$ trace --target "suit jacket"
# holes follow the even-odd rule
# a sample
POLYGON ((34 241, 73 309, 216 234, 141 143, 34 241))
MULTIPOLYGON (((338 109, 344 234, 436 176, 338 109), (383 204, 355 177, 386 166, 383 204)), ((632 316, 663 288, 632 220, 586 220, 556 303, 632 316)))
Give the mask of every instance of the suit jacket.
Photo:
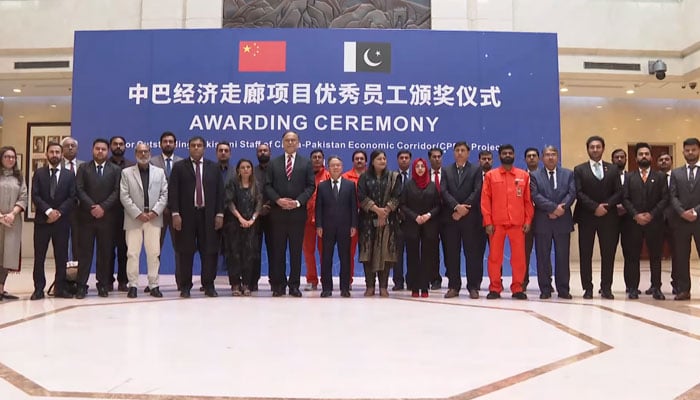
POLYGON ((299 201, 302 209, 306 211, 306 204, 311 197, 315 189, 315 179, 313 170, 310 160, 297 152, 294 161, 291 177, 289 180, 286 174, 286 153, 271 160, 266 172, 265 192, 266 196, 271 202, 272 209, 282 210, 277 206, 276 201, 281 198, 290 198, 299 201))
POLYGON ((100 220, 110 219, 114 216, 110 212, 118 205, 121 173, 120 167, 108 161, 104 161, 103 176, 99 177, 96 170, 96 165, 94 161, 90 161, 82 164, 79 168, 76 179, 77 193, 80 203, 80 208, 79 217, 86 221, 95 220, 90 213, 92 205, 96 204, 101 206, 105 212, 105 216, 100 220))
MULTIPOLYGON (((123 169, 121 174, 120 189, 120 201, 124 208, 124 222, 123 226, 124 230, 137 229, 141 228, 143 222, 136 219, 144 210, 144 189, 138 165, 134 165, 123 169)), ((168 197, 168 185, 164 170, 151 164, 149 171, 148 184, 149 210, 155 212, 158 217, 150 222, 158 227, 163 227, 163 211, 167 205, 168 197)))
POLYGON ((471 206, 469 214, 460 220, 467 220, 475 222, 481 229, 482 221, 482 217, 480 207, 480 202, 482 183, 481 167, 467 162, 465 165, 460 179, 456 163, 454 163, 448 167, 443 169, 443 179, 441 182, 442 196, 444 209, 442 213, 443 217, 452 222, 452 213, 457 205, 464 204, 471 206))
MULTIPOLYGON (((697 182, 691 187, 688 177, 688 171, 685 165, 675 169, 671 172, 670 195, 670 199, 671 205, 674 211, 670 222, 675 225, 682 224, 689 224, 700 223, 700 219, 691 223, 680 217, 684 211, 692 208, 700 215, 700 179, 696 179, 697 182)), ((697 169, 696 174, 700 173, 700 169, 697 169)))
POLYGON ((668 205, 669 197, 665 173, 658 171, 650 171, 646 182, 643 182, 639 170, 627 173, 625 179, 625 184, 623 187, 623 205, 627 211, 627 215, 632 218, 639 213, 648 212, 652 214, 653 218, 652 223, 663 223, 664 211, 668 205))
POLYGON ((35 206, 35 224, 46 224, 47 220, 46 211, 49 209, 56 209, 62 214, 58 221, 69 221, 70 214, 74 211, 76 192, 75 177, 71 171, 65 168, 61 169, 58 182, 55 191, 54 198, 50 198, 50 174, 49 167, 45 166, 36 171, 32 179, 32 187, 31 200, 35 206))
MULTIPOLYGON (((174 163, 168 185, 168 204, 170 211, 174 214, 178 212, 182 219, 182 229, 176 237, 176 243, 180 252, 194 252, 197 248, 194 241, 195 196, 196 180, 193 163, 189 157, 174 163)), ((205 212, 205 236, 204 241, 207 253, 216 253, 219 249, 219 242, 215 227, 215 218, 217 214, 223 214, 224 193, 223 180, 217 164, 209 160, 203 159, 202 176, 202 183, 204 192, 205 212)))
MULTIPOLYGON (((165 172, 165 161, 163 158, 162 154, 157 154, 159 155, 152 155, 150 159, 150 163, 164 170, 165 172)), ((172 156, 171 168, 173 167, 176 162, 181 161, 183 158, 174 154, 172 156)), ((166 176, 166 178, 168 178, 169 179, 170 178, 166 176)), ((172 174, 172 169, 171 172, 172 174)))
POLYGON ((535 208, 535 212, 533 220, 533 225, 534 233, 553 234, 572 233, 574 223, 572 215, 571 208, 576 198, 576 187, 573 171, 564 168, 556 167, 556 189, 552 188, 549 183, 549 176, 547 168, 541 168, 530 173, 530 185, 531 195, 535 208), (559 204, 564 204, 565 214, 555 219, 550 219, 548 215, 554 211, 559 204))
MULTIPOLYGON (((75 161, 74 174, 77 175, 78 168, 85 162, 82 160, 78 160, 77 158, 73 160, 75 161)), ((69 169, 68 161, 64 159, 62 159, 61 164, 63 168, 69 169)))
POLYGON ((425 223, 437 223, 440 213, 441 197, 435 185, 432 181, 423 189, 418 188, 417 183, 411 179, 403 188, 400 199, 400 208, 405 217, 402 227, 403 232, 410 237, 414 237, 418 236, 418 225, 415 220, 420 215, 430 213, 432 217, 425 223))
POLYGON ((357 228, 358 224, 358 216, 356 188, 354 182, 341 177, 338 197, 336 200, 332 190, 332 179, 330 179, 320 182, 317 190, 315 212, 315 222, 317 228, 323 228, 325 232, 340 232, 349 236, 350 232, 350 228, 357 228))
POLYGON ((618 220, 616 206, 621 202, 622 196, 622 187, 618 168, 613 164, 602 161, 604 175, 602 180, 598 180, 591 169, 589 161, 587 161, 574 167, 574 176, 577 194, 577 202, 574 213, 574 222, 579 223, 583 221, 590 221, 591 218, 605 218, 618 220), (607 207, 608 213, 602 217, 594 217, 595 208, 602 203, 608 203, 607 207))

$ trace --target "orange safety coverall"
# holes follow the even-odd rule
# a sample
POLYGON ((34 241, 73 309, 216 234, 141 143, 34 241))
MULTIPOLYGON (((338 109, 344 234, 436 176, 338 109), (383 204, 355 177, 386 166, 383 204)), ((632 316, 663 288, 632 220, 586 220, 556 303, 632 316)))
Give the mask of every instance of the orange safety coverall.
POLYGON ((302 249, 306 265, 306 280, 308 284, 317 285, 319 281, 317 271, 317 267, 315 253, 317 247, 319 254, 319 261, 322 257, 322 240, 317 236, 315 222, 315 210, 317 190, 319 183, 330 178, 330 174, 323 166, 315 175, 315 182, 316 188, 313 193, 307 204, 307 216, 304 234, 303 245, 302 249))

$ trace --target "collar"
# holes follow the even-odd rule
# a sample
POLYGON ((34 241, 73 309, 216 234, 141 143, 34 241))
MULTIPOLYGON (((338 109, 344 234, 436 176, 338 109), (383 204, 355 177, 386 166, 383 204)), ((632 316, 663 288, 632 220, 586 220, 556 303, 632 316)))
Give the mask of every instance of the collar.
POLYGON ((165 154, 161 153, 161 155, 164 161, 167 161, 169 159, 172 161, 170 162, 174 161, 174 154, 173 154, 170 156, 166 156, 165 154))
POLYGON ((556 166, 554 169, 550 170, 545 167, 546 168, 544 168, 548 175, 550 172, 554 172, 556 175, 557 170, 556 166))
MULTIPOLYGON (((190 160, 193 165, 197 165, 196 164, 197 161, 196 161, 192 158, 190 156, 190 160)), ((203 164, 204 159, 203 158, 198 161, 202 164, 203 164)))
POLYGON ((103 167, 105 166, 107 162, 105 161, 106 162, 99 163, 95 162, 95 166, 97 167, 101 166, 103 167))
POLYGON ((596 163, 599 163, 601 166, 602 168, 603 164, 603 161, 601 160, 597 162, 590 159, 589 160, 589 164, 591 167, 595 167, 596 163))

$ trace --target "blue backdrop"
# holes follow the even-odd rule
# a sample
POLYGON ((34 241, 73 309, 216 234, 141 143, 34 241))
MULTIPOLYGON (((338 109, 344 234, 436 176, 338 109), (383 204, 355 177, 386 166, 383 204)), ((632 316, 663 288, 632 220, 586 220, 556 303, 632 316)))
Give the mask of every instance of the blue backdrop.
MULTIPOLYGON (((228 29, 224 30, 160 30, 75 32, 72 133, 81 143, 79 158, 91 160, 90 144, 94 138, 121 135, 127 139, 127 156, 133 160, 133 145, 142 141, 150 144, 156 155, 160 133, 173 130, 181 141, 176 153, 187 156, 186 139, 199 134, 208 141, 205 156, 214 159, 214 143, 224 140, 232 143, 232 163, 242 157, 255 160, 255 149, 260 142, 270 143, 274 157, 282 152, 280 143, 282 132, 290 128, 300 134, 302 155, 316 148, 324 148, 326 155, 339 154, 348 170, 353 150, 385 149, 394 168, 396 152, 405 148, 426 159, 428 149, 435 146, 445 150, 444 164, 452 162, 451 146, 455 141, 466 140, 473 150, 469 160, 476 163, 478 150, 496 150, 500 143, 514 144, 517 163, 524 167, 522 153, 527 146, 560 145, 557 45, 556 34, 404 30, 228 29)), ((172 250, 165 245, 161 272, 173 273, 172 250)))

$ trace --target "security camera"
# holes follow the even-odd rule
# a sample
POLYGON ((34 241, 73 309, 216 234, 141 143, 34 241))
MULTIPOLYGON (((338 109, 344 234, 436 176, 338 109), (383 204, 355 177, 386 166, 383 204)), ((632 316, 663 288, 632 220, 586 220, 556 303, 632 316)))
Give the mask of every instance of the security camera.
POLYGON ((666 63, 661 60, 649 60, 648 65, 649 75, 655 75, 658 80, 663 80, 666 76, 667 67, 666 63))
POLYGON ((693 90, 697 87, 697 82, 690 82, 689 85, 690 89, 694 89, 693 90))

